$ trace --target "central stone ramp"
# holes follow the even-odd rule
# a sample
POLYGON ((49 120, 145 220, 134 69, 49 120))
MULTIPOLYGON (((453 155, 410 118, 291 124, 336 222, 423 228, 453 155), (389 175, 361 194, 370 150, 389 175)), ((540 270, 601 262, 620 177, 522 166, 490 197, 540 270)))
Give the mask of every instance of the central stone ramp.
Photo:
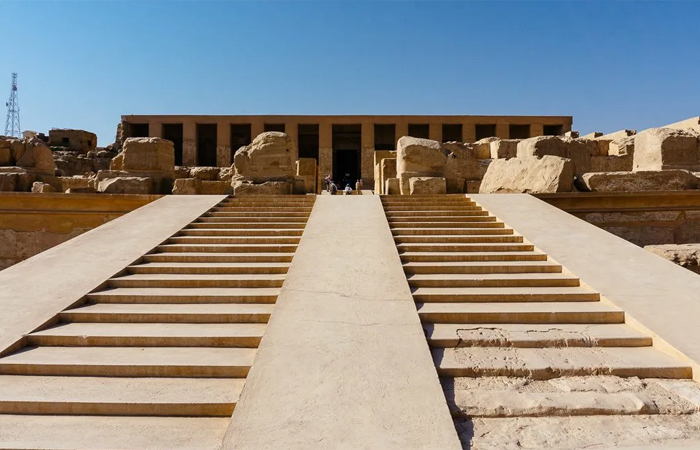
POLYGON ((516 448, 599 448, 593 444, 616 444, 624 427, 642 439, 677 439, 693 427, 676 416, 696 412, 698 407, 677 393, 700 402, 700 388, 690 378, 691 366, 654 348, 652 337, 625 324, 625 312, 610 303, 496 217, 463 195, 441 196, 382 197, 382 201, 443 387, 464 447, 470 450, 516 448))
POLYGON ((450 417, 401 265, 379 198, 375 196, 318 196, 268 327, 225 438, 223 449, 247 450, 278 449, 292 450, 327 449, 416 449, 455 450, 461 447, 450 417))
POLYGON ((111 278, 76 304, 62 311, 49 324, 27 335, 25 347, 0 359, 0 449, 200 450, 218 449, 254 358, 275 302, 313 206, 314 196, 258 199, 226 199, 111 278))

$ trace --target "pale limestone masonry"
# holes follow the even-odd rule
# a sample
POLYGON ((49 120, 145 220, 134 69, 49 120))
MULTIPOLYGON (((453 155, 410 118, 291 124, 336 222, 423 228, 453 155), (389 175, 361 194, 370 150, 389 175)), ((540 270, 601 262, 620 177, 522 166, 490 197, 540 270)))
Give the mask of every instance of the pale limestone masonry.
POLYGON ((67 147, 84 154, 97 149, 97 135, 88 131, 76 129, 60 129, 54 128, 49 130, 48 145, 53 146, 67 147))

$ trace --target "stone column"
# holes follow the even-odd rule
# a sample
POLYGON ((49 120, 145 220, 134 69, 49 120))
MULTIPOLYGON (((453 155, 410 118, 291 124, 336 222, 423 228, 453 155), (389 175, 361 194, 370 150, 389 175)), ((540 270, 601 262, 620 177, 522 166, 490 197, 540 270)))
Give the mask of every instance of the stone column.
POLYGON ((429 139, 434 140, 440 142, 442 142, 442 133, 441 124, 439 123, 430 123, 429 126, 429 139))
POLYGON ((497 123, 496 128, 496 137, 503 139, 508 139, 510 138, 509 133, 509 124, 507 123, 497 123))
MULTIPOLYGON (((396 133, 395 140, 398 141, 401 137, 409 135, 408 134, 408 124, 406 120, 401 120, 396 122, 396 133)), ((396 143, 395 141, 395 147, 394 147, 396 150, 396 143)))
POLYGON ((534 123, 530 125, 530 137, 542 136, 544 132, 543 127, 543 123, 534 123))
POLYGON ((327 175, 332 173, 333 162, 332 161, 332 125, 329 123, 322 123, 319 124, 319 161, 318 165, 319 177, 322 180, 327 175))
POLYGON ((374 129, 372 119, 364 119, 361 124, 361 141, 362 145, 361 152, 361 169, 360 176, 363 180, 363 185, 366 189, 370 189, 374 184, 374 129))
POLYGON ((192 121, 185 121, 183 124, 183 165, 188 166, 196 166, 197 162, 196 145, 197 147, 196 128, 196 123, 192 121))
POLYGON ((227 167, 231 166, 232 162, 230 142, 230 124, 227 122, 217 122, 217 165, 220 167, 227 167))
POLYGON ((264 132, 264 124, 260 119, 259 121, 253 122, 251 124, 251 142, 260 134, 264 132))
POLYGON ((150 121, 148 125, 149 125, 149 137, 162 137, 162 123, 160 122, 154 121, 150 121))
POLYGON ((299 157, 298 154, 298 148, 299 144, 298 135, 298 124, 295 122, 285 122, 285 132, 290 138, 294 144, 295 152, 294 156, 294 160, 297 161, 299 157))
POLYGON ((465 142, 471 143, 475 142, 476 138, 476 127, 474 123, 463 123, 462 128, 462 141, 465 142))

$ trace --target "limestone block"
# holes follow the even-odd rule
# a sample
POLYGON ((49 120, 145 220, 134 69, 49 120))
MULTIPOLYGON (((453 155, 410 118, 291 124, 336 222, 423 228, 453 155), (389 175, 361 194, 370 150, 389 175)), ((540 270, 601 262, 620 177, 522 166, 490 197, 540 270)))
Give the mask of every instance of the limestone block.
POLYGON ((447 193, 464 193, 466 180, 470 180, 481 179, 481 166, 479 162, 476 158, 462 157, 448 157, 446 165, 445 176, 447 193))
POLYGON ((487 159, 492 158, 491 153, 491 144, 500 140, 499 138, 495 137, 488 137, 477 141, 472 145, 476 153, 476 157, 479 159, 487 159))
POLYGON ((410 195, 419 195, 446 194, 446 181, 444 177, 413 177, 409 179, 410 195))
POLYGON ((547 155, 570 159, 574 166, 574 170, 575 174, 579 175, 590 171, 591 155, 598 153, 598 147, 594 140, 586 139, 572 139, 562 138, 558 136, 540 136, 522 140, 518 143, 517 154, 518 158, 535 156, 539 157, 547 155))
POLYGON ((517 156, 517 147, 520 140, 516 139, 495 139, 490 142, 490 154, 489 158, 494 159, 503 159, 512 158, 517 156))
POLYGON ((0 167, 0 174, 14 174, 15 185, 13 190, 23 192, 30 191, 33 183, 37 180, 37 174, 30 172, 26 169, 21 167, 13 166, 7 166, 5 167, 0 167))
POLYGON ((6 145, 4 141, 0 141, 0 166, 8 166, 13 164, 12 151, 11 147, 8 142, 6 145))
POLYGON ((5 192, 10 192, 15 191, 17 187, 18 177, 19 175, 16 173, 0 173, 0 191, 5 192))
POLYGON ((700 180, 690 172, 683 170, 666 170, 664 171, 653 171, 594 173, 584 174, 577 183, 579 189, 595 192, 628 192, 651 191, 670 191, 696 189, 700 186, 700 180))
POLYGON ((296 174, 295 183, 298 183, 301 179, 301 184, 297 189, 295 186, 295 193, 316 193, 316 178, 317 180, 316 170, 317 166, 315 158, 299 158, 295 164, 295 172, 296 174))
POLYGON ((302 195, 306 193, 304 179, 304 177, 298 176, 296 176, 293 181, 293 194, 296 195, 302 195))
POLYGON ((115 178, 109 178, 101 180, 98 184, 97 189, 98 192, 113 194, 148 194, 152 192, 153 188, 153 179, 148 177, 119 177, 115 178))
POLYGON ((385 180, 384 195, 400 195, 400 186, 398 178, 389 178, 385 180))
POLYGON ((652 128, 643 131, 635 136, 634 164, 632 170, 639 171, 677 169, 700 170, 700 162, 698 152, 698 133, 691 130, 664 128, 652 128))
POLYGON ((465 184, 465 189, 466 193, 479 193, 480 188, 482 181, 480 180, 467 180, 465 184))
POLYGON ((471 144, 462 142, 446 142, 442 144, 444 152, 450 157, 451 155, 460 158, 468 158, 477 159, 477 153, 475 148, 471 144))
POLYGON ((617 172, 632 171, 633 159, 632 155, 621 155, 619 156, 592 156, 590 170, 593 172, 617 172))
POLYGON ((13 138, 5 138, 9 144, 11 148, 12 156, 15 166, 22 157, 25 151, 25 145, 24 141, 19 139, 13 138))
POLYGON ((74 193, 97 193, 97 190, 93 187, 85 187, 83 188, 77 187, 75 188, 71 188, 65 191, 65 193, 69 194, 74 193))
MULTIPOLYGON (((397 179, 397 158, 385 158, 381 160, 380 175, 380 183, 382 179, 386 186, 386 180, 391 179, 397 179)), ((386 193, 386 191, 383 192, 386 193)))
POLYGON ((178 178, 174 180, 174 184, 172 194, 179 195, 194 195, 199 193, 202 181, 198 179, 194 178, 178 178))
POLYGON ((61 184, 61 191, 65 193, 68 189, 85 188, 91 187, 94 188, 94 182, 92 179, 84 177, 58 177, 61 184))
POLYGON ((199 190, 199 194, 206 195, 224 195, 232 193, 231 183, 228 181, 214 181, 202 180, 201 185, 199 190))
POLYGON ((569 131, 564 133, 564 137, 571 138, 579 138, 580 136, 580 135, 579 131, 569 131))
POLYGON ((111 160, 109 166, 109 170, 115 171, 119 171, 124 170, 124 155, 123 153, 119 153, 111 160))
POLYGON ((700 273, 700 244, 666 244, 662 245, 649 245, 644 247, 644 249, 653 253, 687 269, 691 270, 696 273, 700 273))
MULTIPOLYGON (((251 144, 240 148, 234 155, 234 165, 236 174, 248 181, 259 183, 270 181, 288 181, 291 190, 291 181, 294 177, 296 149, 294 143, 286 133, 278 132, 265 132, 258 135, 251 144)), ((268 187, 262 190, 272 189, 268 187)))
POLYGON ((301 176, 313 175, 314 177, 316 174, 316 158, 299 158, 296 162, 296 175, 301 176))
POLYGON ((146 138, 129 138, 125 141, 122 153, 123 161, 123 170, 130 171, 159 171, 172 172, 175 166, 174 151, 174 146, 173 142, 161 138, 151 137, 146 138))
POLYGON ((618 156, 627 155, 632 156, 634 153, 634 147, 635 137, 633 136, 617 139, 611 141, 608 146, 608 156, 618 156))
POLYGON ((37 138, 34 138, 24 143, 24 151, 20 158, 17 158, 16 165, 30 170, 31 172, 39 174, 54 175, 56 170, 56 167, 51 150, 45 143, 37 138))
POLYGON ((55 189, 50 184, 44 183, 38 181, 33 183, 31 191, 33 193, 40 193, 55 192, 55 189))
POLYGON ((271 181, 257 184, 252 182, 234 178, 232 181, 233 192, 235 197, 255 196, 278 195, 291 195, 293 187, 293 182, 289 181, 271 181))
POLYGON ((444 177, 445 172, 446 160, 445 152, 439 142, 432 140, 404 136, 399 139, 397 145, 397 174, 400 181, 401 195, 408 195, 410 190, 409 181, 411 177, 444 177))
POLYGON ((218 180, 230 182, 233 176, 235 171, 233 167, 224 167, 219 171, 218 180))
POLYGON ((500 159, 494 160, 489 166, 480 186, 479 193, 544 193, 569 192, 573 190, 574 171, 572 160, 560 157, 547 155, 542 157, 520 157, 504 160, 500 159))
POLYGON ((220 168, 216 167, 192 167, 189 174, 189 178, 194 178, 202 180, 213 181, 217 180, 220 172, 220 168))
POLYGON ((174 166, 173 179, 189 178, 190 176, 190 167, 182 166, 174 166))

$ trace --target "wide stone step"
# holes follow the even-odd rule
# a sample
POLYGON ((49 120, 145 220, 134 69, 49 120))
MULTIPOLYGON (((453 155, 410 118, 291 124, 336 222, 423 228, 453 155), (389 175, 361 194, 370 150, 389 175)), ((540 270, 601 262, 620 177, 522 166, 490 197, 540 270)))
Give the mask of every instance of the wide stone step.
POLYGON ((313 200, 309 201, 308 200, 300 201, 276 201, 272 202, 260 201, 247 201, 240 200, 236 201, 225 201, 220 203, 217 207, 312 207, 315 202, 313 200))
POLYGON ((397 244, 451 244, 474 243, 523 243, 523 237, 518 235, 491 234, 468 235, 463 236, 453 235, 395 235, 394 239, 397 244))
POLYGON ((310 213, 313 207, 304 205, 280 206, 266 206, 244 205, 225 205, 223 206, 218 206, 211 209, 210 212, 283 212, 301 212, 310 213))
POLYGON ((128 272, 134 274, 283 274, 287 273, 290 263, 256 263, 252 262, 246 263, 192 262, 153 262, 150 263, 134 265, 127 268, 128 272))
POLYGON ((602 325, 590 324, 482 324, 474 325, 446 323, 424 323, 423 327, 431 347, 509 347, 532 348, 561 347, 629 347, 652 346, 652 338, 643 334, 624 324, 606 324, 602 325))
POLYGON ((300 240, 299 236, 213 236, 176 236, 168 239, 167 243, 172 244, 193 244, 216 245, 222 244, 224 245, 233 244, 237 245, 246 244, 263 244, 268 245, 291 244, 297 245, 300 240))
POLYGON ((239 222, 221 221, 194 222, 187 226, 186 229, 230 230, 243 229, 274 229, 297 230, 303 230, 305 226, 305 222, 248 222, 241 221, 239 222))
POLYGON ((516 392, 505 390, 480 390, 470 389, 456 391, 454 400, 461 413, 473 417, 514 417, 591 416, 655 414, 657 410, 653 402, 645 395, 632 392, 618 392, 612 393, 596 392, 516 392))
POLYGON ((469 207, 465 210, 414 210, 404 211, 386 212, 386 216, 392 220, 399 218, 413 218, 422 217, 434 219, 441 217, 448 217, 452 220, 458 220, 458 218, 465 218, 469 219, 476 216, 488 216, 490 212, 482 210, 480 207, 472 209, 469 207))
POLYGON ((445 207, 449 208, 456 207, 464 207, 477 206, 475 202, 466 200, 453 200, 449 201, 441 201, 431 202, 427 201, 409 202, 382 202, 383 206, 385 210, 397 208, 431 209, 438 207, 445 207))
POLYGON ((437 288, 458 287, 575 287, 580 285, 580 279, 571 275, 561 274, 535 273, 519 274, 497 274, 489 273, 487 274, 414 274, 407 277, 410 286, 415 287, 437 288))
POLYGON ((176 347, 240 347, 257 348, 265 329, 265 323, 217 323, 213 324, 191 323, 62 323, 41 331, 35 332, 27 336, 28 344, 38 346, 89 346, 176 347))
POLYGON ((425 205, 427 204, 417 205, 412 204, 406 205, 399 205, 401 204, 393 205, 385 204, 384 208, 386 212, 409 211, 421 210, 428 211, 479 211, 483 209, 479 206, 477 206, 472 202, 466 202, 463 204, 439 204, 425 205))
POLYGON ((408 274, 485 274, 496 273, 500 274, 511 273, 561 273, 562 269, 561 265, 546 261, 518 261, 484 262, 479 261, 470 263, 460 262, 444 262, 438 263, 416 262, 403 263, 404 271, 408 274))
POLYGON ((485 225, 494 225, 489 223, 487 224, 480 224, 472 228, 392 228, 392 235, 397 236, 452 236, 483 235, 509 235, 513 234, 513 230, 508 228, 482 226, 485 225))
POLYGON ((397 244, 398 252, 496 252, 503 251, 507 252, 522 251, 533 251, 535 247, 531 244, 519 243, 466 243, 462 244, 454 243, 448 243, 444 244, 436 243, 431 244, 413 243, 397 244))
POLYGON ((293 258, 293 253, 267 253, 263 252, 259 253, 225 253, 191 252, 184 253, 176 252, 164 252, 144 255, 143 260, 147 262, 180 263, 238 263, 242 264, 257 263, 290 263, 293 258))
POLYGON ((625 315, 623 311, 599 302, 578 302, 572 303, 558 302, 522 303, 492 303, 417 303, 417 309, 422 322, 442 323, 476 324, 605 324, 624 323, 625 315))
POLYGON ((172 347, 27 347, 19 352, 0 358, 0 373, 18 375, 106 376, 113 377, 221 377, 235 378, 247 376, 255 354, 256 350, 251 348, 172 347))
POLYGON ((307 217, 264 217, 258 216, 244 217, 236 219, 235 217, 217 217, 202 216, 188 226, 195 226, 196 223, 206 223, 229 224, 238 222, 242 224, 246 227, 251 227, 251 223, 256 223, 265 224, 265 226, 273 226, 270 224, 275 224, 274 227, 279 227, 281 223, 293 224, 303 224, 305 225, 308 219, 307 217))
POLYGON ((503 226, 502 222, 498 222, 497 218, 493 216, 483 215, 478 216, 461 217, 437 217, 433 216, 395 217, 396 218, 386 217, 392 228, 407 227, 448 227, 452 228, 459 227, 488 226, 486 225, 474 225, 477 223, 498 223, 503 226))
POLYGON ((283 218, 308 218, 309 212, 282 211, 272 212, 261 212, 241 210, 242 211, 219 211, 207 212, 205 217, 228 218, 246 218, 257 217, 274 218, 278 219, 283 218))
POLYGON ((546 254, 537 251, 525 250, 506 252, 508 251, 488 252, 418 252, 406 251, 400 254, 401 260, 406 263, 420 262, 427 263, 461 263, 484 262, 501 262, 524 261, 547 261, 548 258, 546 254))
POLYGON ((690 378, 692 374, 691 367, 651 347, 631 348, 627 347, 563 348, 513 348, 472 347, 468 348, 435 348, 431 350, 439 376, 466 377, 499 376, 524 377, 535 379, 550 379, 564 376, 609 375, 624 377, 657 378, 690 378))
POLYGON ((156 303, 137 304, 129 303, 99 303, 86 305, 63 311, 59 315, 60 320, 64 322, 93 323, 137 323, 160 324, 168 323, 183 324, 208 324, 263 323, 267 323, 275 306, 271 304, 219 303, 174 303, 170 304, 156 303))
POLYGON ((68 415, 64 416, 42 415, 0 415, 0 448, 7 450, 39 450, 67 450, 72 449, 83 450, 219 450, 231 418, 227 417, 206 418, 180 417, 137 417, 68 415))
POLYGON ((131 274, 108 280, 108 285, 112 287, 133 288, 205 288, 209 287, 218 288, 280 288, 285 280, 285 274, 131 274))
POLYGON ((284 237, 297 236, 301 236, 303 233, 303 229, 286 229, 282 228, 278 229, 270 228, 250 228, 246 229, 184 229, 179 232, 177 236, 255 236, 259 237, 266 236, 284 237))
POLYGON ((164 244, 157 247, 155 251, 162 252, 192 252, 215 253, 260 253, 279 252, 292 253, 297 249, 297 244, 213 244, 209 245, 205 244, 164 244))
POLYGON ((274 303, 279 293, 279 289, 275 288, 189 288, 185 289, 179 288, 115 288, 98 292, 91 293, 87 295, 88 300, 101 303, 228 303, 232 304, 239 303, 274 303))
POLYGON ((191 416, 226 417, 230 416, 239 397, 245 380, 241 378, 133 378, 36 376, 2 375, 0 379, 0 414, 40 414, 65 415, 166 416, 191 416))
POLYGON ((453 288, 420 287, 413 289, 413 296, 416 301, 423 302, 531 302, 596 302, 601 297, 598 293, 583 287, 475 287, 453 288))

